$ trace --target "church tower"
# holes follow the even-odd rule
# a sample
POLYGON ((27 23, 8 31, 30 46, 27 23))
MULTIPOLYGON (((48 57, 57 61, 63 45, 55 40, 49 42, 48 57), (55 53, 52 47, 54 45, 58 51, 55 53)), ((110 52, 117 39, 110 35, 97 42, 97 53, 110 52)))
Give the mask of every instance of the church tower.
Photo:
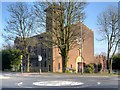
MULTIPOLYGON (((63 16, 64 10, 65 9, 61 8, 62 7, 57 4, 53 4, 51 5, 46 9, 44 10, 46 13, 46 32, 51 32, 49 33, 53 35, 50 35, 50 37, 48 39, 52 40, 50 39, 54 40, 53 39, 55 40, 55 36, 56 38, 55 34, 53 34, 54 33, 52 32, 57 33, 57 30, 59 30, 58 27, 60 27, 60 23, 61 19, 60 21, 61 17, 63 18, 64 14, 63 16)), ((46 50, 47 55, 48 59, 50 56, 50 58, 47 62, 48 66, 47 64, 48 68, 47 70, 50 71, 54 72, 54 70, 55 66, 54 68, 55 64, 54 62, 55 60, 54 56, 55 58, 55 52, 56 54, 55 49, 57 48, 52 47, 54 48, 50 48, 46 50)), ((49 43, 49 40, 48 41, 47 43, 49 43)))
POLYGON ((46 16, 46 32, 50 31, 54 29, 56 29, 57 25, 60 23, 59 20, 60 22, 59 18, 60 20, 62 16, 63 19, 63 15, 61 16, 60 16, 62 11, 63 14, 64 12, 64 11, 63 7, 60 7, 60 6, 56 4, 54 4, 50 5, 46 10, 45 8, 46 16))

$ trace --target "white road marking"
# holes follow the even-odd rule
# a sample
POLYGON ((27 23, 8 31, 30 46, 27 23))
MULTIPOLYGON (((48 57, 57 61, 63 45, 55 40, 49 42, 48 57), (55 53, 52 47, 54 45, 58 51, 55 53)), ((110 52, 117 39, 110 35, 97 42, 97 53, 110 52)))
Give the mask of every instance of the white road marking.
POLYGON ((97 82, 97 85, 100 85, 101 83, 102 82, 97 82))
POLYGON ((33 82, 33 85, 42 86, 69 86, 77 85, 81 85, 85 84, 81 82, 67 81, 43 81, 39 82, 33 82))
POLYGON ((24 83, 22 82, 21 82, 16 85, 20 86, 24 83))
POLYGON ((32 87, 23 86, 23 82, 19 82, 21 83, 17 83, 18 86, 24 88, 34 88, 32 87))
POLYGON ((7 76, 0 75, 0 79, 9 79, 11 77, 5 77, 7 76))

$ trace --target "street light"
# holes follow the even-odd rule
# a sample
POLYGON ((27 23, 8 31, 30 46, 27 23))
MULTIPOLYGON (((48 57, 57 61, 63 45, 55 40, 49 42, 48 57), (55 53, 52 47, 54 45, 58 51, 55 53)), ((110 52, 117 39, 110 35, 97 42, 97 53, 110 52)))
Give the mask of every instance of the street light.
POLYGON ((83 71, 84 68, 83 63, 84 63, 82 55, 82 23, 81 21, 80 30, 80 37, 81 38, 77 39, 77 42, 80 46, 80 50, 79 48, 80 54, 79 55, 81 58, 81 64, 82 62, 81 69, 81 74, 83 74, 84 69, 83 71))
POLYGON ((81 35, 80 39, 80 43, 81 53, 80 51, 81 55, 82 66, 81 69, 81 74, 83 74, 83 61, 84 63, 82 56, 82 23, 81 21, 81 25, 80 28, 81 26, 80 31, 81 29, 80 33, 80 37, 81 35))
POLYGON ((39 73, 41 73, 41 66, 42 56, 40 55, 38 55, 39 67, 39 73))

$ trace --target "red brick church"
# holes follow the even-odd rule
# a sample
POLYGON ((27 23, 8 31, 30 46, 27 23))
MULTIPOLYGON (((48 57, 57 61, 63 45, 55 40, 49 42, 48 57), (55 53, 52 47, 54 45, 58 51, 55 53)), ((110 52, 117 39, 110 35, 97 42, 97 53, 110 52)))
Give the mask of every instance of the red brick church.
MULTIPOLYGON (((83 66, 87 64, 94 63, 95 63, 94 54, 94 32, 85 25, 82 23, 78 22, 73 25, 72 24, 72 29, 74 29, 79 32, 80 31, 80 27, 82 27, 82 31, 83 31, 86 38, 84 42, 82 44, 82 49, 80 49, 80 45, 76 43, 77 45, 70 50, 69 53, 68 57, 67 68, 69 68, 74 69, 76 73, 79 72, 79 68, 83 67, 82 66, 83 64, 83 66)), ((38 57, 38 55, 41 55, 42 56, 41 67, 42 72, 62 72, 62 59, 60 54, 59 53, 59 49, 56 47, 54 47, 50 48, 41 43, 37 44, 36 46, 32 47, 31 46, 28 48, 32 50, 31 55, 31 60, 30 58, 31 64, 31 71, 35 71, 39 70, 38 57)), ((44 40, 44 34, 50 30, 51 30, 53 25, 52 24, 54 23, 46 23, 46 32, 43 33, 35 36, 31 37, 31 40, 35 38, 35 39, 40 40, 44 40)), ((50 12, 49 9, 50 7, 52 12, 52 10, 57 10, 57 8, 53 8, 50 6, 45 10, 46 12, 46 21, 49 22, 54 22, 52 21, 54 17, 52 16, 54 15, 51 15, 51 19, 48 19, 47 17, 50 12)), ((18 38, 17 40, 16 38, 15 43, 15 47, 19 48, 18 38)))

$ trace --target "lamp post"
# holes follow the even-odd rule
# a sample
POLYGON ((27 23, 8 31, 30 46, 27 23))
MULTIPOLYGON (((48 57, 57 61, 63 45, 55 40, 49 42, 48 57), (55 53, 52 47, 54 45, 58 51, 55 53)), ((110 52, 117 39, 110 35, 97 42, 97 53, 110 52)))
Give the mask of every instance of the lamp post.
POLYGON ((84 63, 82 56, 82 23, 81 21, 81 25, 80 28, 81 26, 80 31, 81 29, 80 34, 80 43, 81 53, 80 51, 81 55, 81 60, 82 64, 81 69, 81 74, 83 74, 83 61, 84 63))
POLYGON ((41 73, 41 66, 42 56, 40 55, 38 55, 39 67, 39 73, 41 73))
POLYGON ((81 69, 81 74, 83 74, 84 70, 84 68, 83 63, 84 63, 82 55, 82 23, 81 21, 80 30, 80 38, 78 40, 77 38, 77 42, 80 46, 79 53, 80 51, 79 55, 81 58, 81 64, 82 62, 81 69))

